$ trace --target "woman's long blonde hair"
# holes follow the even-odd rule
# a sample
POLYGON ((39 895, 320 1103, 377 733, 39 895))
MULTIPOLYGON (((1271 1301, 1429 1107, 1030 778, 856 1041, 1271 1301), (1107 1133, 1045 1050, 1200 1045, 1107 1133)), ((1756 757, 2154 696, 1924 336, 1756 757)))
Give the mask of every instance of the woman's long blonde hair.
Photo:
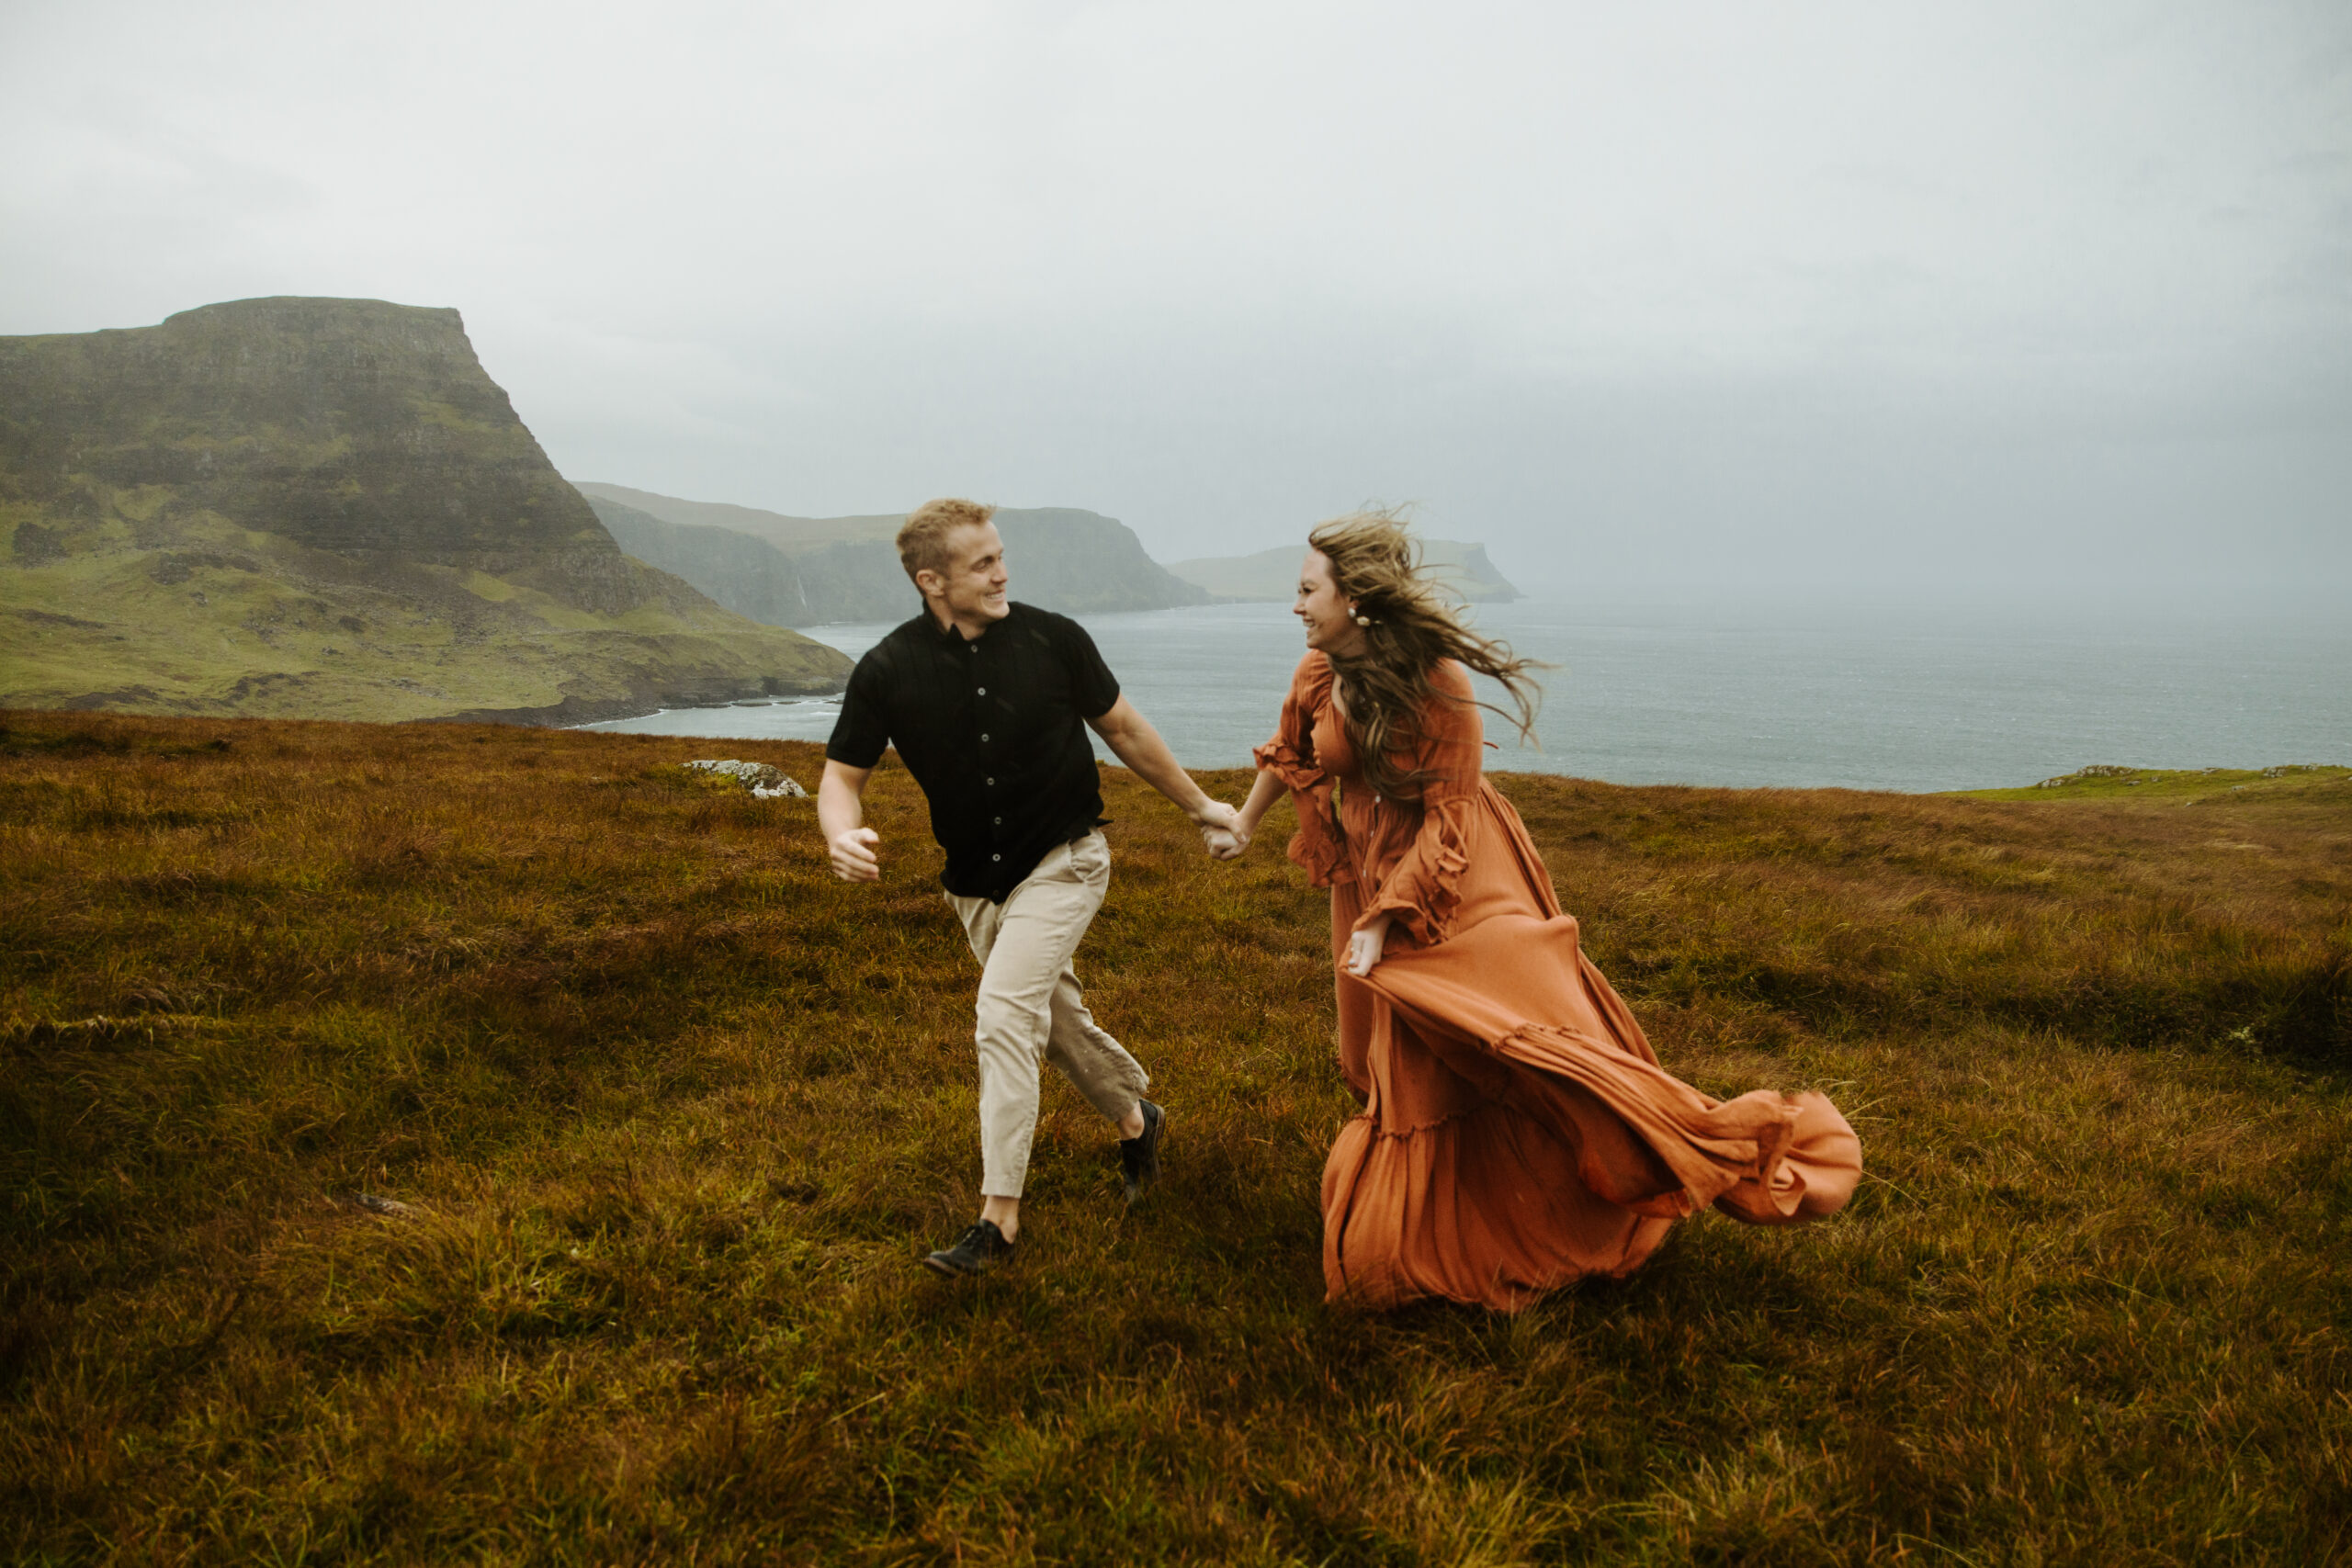
POLYGON ((1470 701, 1439 692, 1431 682, 1438 662, 1448 658, 1502 684, 1517 711, 1513 714, 1479 703, 1510 720, 1530 741, 1542 692, 1528 672, 1539 665, 1515 656, 1507 643, 1484 637, 1462 624, 1457 597, 1422 568, 1419 548, 1394 510, 1366 510, 1322 523, 1310 533, 1308 544, 1328 559, 1339 592, 1354 607, 1367 647, 1361 658, 1330 657, 1331 666, 1345 686, 1344 724, 1369 785, 1380 794, 1409 801, 1419 798, 1425 779, 1418 770, 1399 771, 1395 758, 1413 751, 1423 736, 1422 711, 1432 700, 1470 701))

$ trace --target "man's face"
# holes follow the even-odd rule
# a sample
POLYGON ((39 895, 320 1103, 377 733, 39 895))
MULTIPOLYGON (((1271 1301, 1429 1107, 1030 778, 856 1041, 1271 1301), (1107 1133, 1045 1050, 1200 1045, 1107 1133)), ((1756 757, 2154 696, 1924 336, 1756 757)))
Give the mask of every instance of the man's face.
POLYGON ((966 625, 992 623, 1008 615, 1007 574, 1002 542, 993 523, 960 527, 949 536, 949 565, 944 574, 922 573, 938 583, 935 590, 950 620, 966 625))

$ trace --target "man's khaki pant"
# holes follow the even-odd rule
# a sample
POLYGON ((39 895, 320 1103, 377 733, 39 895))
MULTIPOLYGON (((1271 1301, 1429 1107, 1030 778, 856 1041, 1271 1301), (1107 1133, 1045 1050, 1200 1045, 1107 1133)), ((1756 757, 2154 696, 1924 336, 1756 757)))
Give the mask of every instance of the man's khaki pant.
POLYGON ((984 1197, 1021 1197, 1038 1108, 1041 1059, 1051 1061, 1097 1111, 1114 1121, 1125 1116, 1148 1087, 1148 1075, 1116 1040, 1095 1025, 1071 964, 1075 950, 1103 899, 1111 873, 1106 839, 1097 830, 1051 851, 1000 906, 981 897, 946 897, 962 919, 983 972, 976 1007, 984 1197))

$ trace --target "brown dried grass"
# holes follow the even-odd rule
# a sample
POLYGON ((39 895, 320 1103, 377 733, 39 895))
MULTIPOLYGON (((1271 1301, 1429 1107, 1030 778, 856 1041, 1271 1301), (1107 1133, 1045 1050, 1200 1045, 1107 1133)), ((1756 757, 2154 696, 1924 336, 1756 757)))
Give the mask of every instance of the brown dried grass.
MULTIPOLYGON (((0 1540, 19 1560, 1979 1562, 2321 1562, 2344 1553, 2352 1499, 2352 1365, 2344 1353, 2352 1201, 2345 956, 2352 931, 2352 792, 2318 779, 2211 800, 2023 801, 1659 789, 1507 779, 1595 953, 1645 1016, 1669 1066, 1708 1089, 1826 1087, 1857 1117, 1872 1177, 1847 1215, 1795 1233, 1698 1220, 1632 1281, 1575 1289, 1513 1320, 1437 1307, 1372 1318, 1321 1304, 1316 1173, 1349 1103, 1334 1078, 1322 902, 1267 843, 1234 868, 1206 863, 1182 822, 1123 773, 1107 773, 1119 865, 1082 963, 1099 1014, 1151 1064, 1176 1117, 1167 1185, 1144 1209, 1122 1212, 1106 1134, 1069 1093, 1048 1094, 1019 1267, 963 1290, 912 1267, 975 1207, 967 964, 906 776, 878 774, 873 813, 894 852, 881 888, 848 889, 823 872, 808 803, 713 794, 675 771, 695 743, 582 733, 0 715, 0 1124, 6 1203, 0 1276, 0 1540)), ((727 743, 813 783, 813 747, 727 743)))

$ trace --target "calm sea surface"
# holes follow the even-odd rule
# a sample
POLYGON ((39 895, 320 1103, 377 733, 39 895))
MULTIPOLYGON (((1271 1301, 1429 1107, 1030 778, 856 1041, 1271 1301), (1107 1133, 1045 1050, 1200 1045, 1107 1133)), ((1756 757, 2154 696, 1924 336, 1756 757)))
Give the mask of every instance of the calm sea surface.
MULTIPOLYGON (((2123 612, 1965 612, 1946 607, 1761 609, 1671 604, 1634 608, 1529 601, 1476 607, 1480 628, 1559 667, 1545 672, 1539 750, 1516 746, 1508 727, 1487 715, 1490 769, 1562 773, 1617 782, 1928 791, 2021 785, 2098 761, 2153 767, 2243 766, 2352 761, 2352 617, 2123 612)), ((1285 605, 1248 604, 1091 616, 1084 620, 1126 693, 1189 767, 1239 766, 1269 733, 1303 643, 1285 605)), ((687 737, 825 739, 839 708, 834 699, 679 710, 587 728, 687 737)), ((855 657, 891 628, 882 624, 816 627, 808 634, 855 657)))

